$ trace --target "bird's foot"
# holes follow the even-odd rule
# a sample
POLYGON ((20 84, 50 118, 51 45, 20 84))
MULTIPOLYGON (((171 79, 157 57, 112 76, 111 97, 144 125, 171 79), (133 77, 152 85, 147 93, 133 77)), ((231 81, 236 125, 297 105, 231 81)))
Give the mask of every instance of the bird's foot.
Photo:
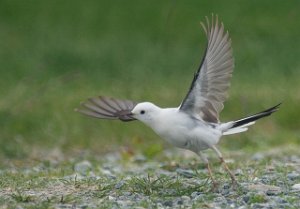
POLYGON ((237 190, 239 185, 237 181, 235 180, 237 179, 232 179, 232 188, 235 192, 237 190))
POLYGON ((210 191, 215 193, 219 193, 219 183, 214 180, 213 179, 212 184, 210 191))

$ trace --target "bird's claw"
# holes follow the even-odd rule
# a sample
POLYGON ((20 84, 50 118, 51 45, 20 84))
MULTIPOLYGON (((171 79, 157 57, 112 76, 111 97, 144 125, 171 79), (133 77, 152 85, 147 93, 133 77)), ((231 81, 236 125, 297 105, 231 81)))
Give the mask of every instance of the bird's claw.
POLYGON ((233 180, 232 181, 232 188, 234 191, 237 190, 239 185, 237 181, 235 179, 233 180))
POLYGON ((220 192, 219 191, 219 183, 215 181, 212 181, 212 185, 210 191, 216 193, 220 192))

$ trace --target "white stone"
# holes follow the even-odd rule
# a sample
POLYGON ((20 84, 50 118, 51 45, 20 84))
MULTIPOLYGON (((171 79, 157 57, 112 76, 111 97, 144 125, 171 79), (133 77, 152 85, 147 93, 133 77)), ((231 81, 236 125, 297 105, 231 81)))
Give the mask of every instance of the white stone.
POLYGON ((293 190, 299 190, 300 192, 300 184, 294 184, 292 187, 293 190))
POLYGON ((75 172, 76 172, 82 175, 87 175, 87 173, 91 170, 92 166, 90 162, 85 160, 85 161, 80 162, 76 164, 75 164, 74 168, 75 172))
POLYGON ((276 192, 281 192, 281 188, 277 186, 272 185, 258 184, 250 184, 252 185, 248 185, 248 189, 254 191, 258 191, 265 192, 269 191, 276 192))

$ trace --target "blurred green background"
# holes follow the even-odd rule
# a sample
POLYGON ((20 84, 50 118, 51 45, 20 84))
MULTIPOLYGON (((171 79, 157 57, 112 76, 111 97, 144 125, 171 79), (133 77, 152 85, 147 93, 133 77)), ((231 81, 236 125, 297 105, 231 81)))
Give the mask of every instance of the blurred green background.
POLYGON ((121 146, 140 150, 149 155, 167 145, 148 128, 139 122, 125 123, 117 121, 104 121, 87 118, 73 111, 81 101, 93 96, 104 95, 140 101, 149 100, 163 107, 179 105, 188 90, 192 77, 199 64, 206 45, 204 33, 199 23, 212 13, 217 13, 231 35, 236 65, 229 98, 221 115, 222 121, 240 118, 249 114, 255 113, 283 101, 280 111, 270 117, 260 121, 246 133, 224 138, 221 143, 222 149, 237 150, 264 150, 270 146, 276 147, 300 145, 299 117, 300 87, 299 77, 300 73, 300 1, 294 0, 284 1, 280 0, 266 1, 255 0, 227 1, 196 0, 192 1, 140 1, 116 1, 8 0, 0 0, 0 157, 21 159, 29 157, 34 153, 47 151, 57 148, 66 153, 73 153, 79 150, 89 150, 95 153, 101 153, 116 149, 121 146))

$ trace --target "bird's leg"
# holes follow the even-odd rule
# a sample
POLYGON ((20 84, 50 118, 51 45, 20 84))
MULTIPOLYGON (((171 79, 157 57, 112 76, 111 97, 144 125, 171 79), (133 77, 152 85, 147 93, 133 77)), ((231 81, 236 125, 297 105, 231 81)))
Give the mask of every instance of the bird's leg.
POLYGON ((207 162, 206 167, 207 169, 210 177, 212 181, 213 185, 213 186, 212 190, 215 191, 218 189, 218 184, 214 178, 212 174, 211 167, 210 169, 210 164, 208 163, 207 162))
POLYGON ((215 180, 212 174, 212 170, 211 170, 209 162, 207 158, 203 153, 199 152, 198 154, 200 157, 204 162, 208 171, 210 179, 212 180, 213 186, 212 190, 215 191, 217 190, 218 186, 218 184, 215 180))
POLYGON ((230 176, 232 181, 233 188, 236 188, 237 184, 236 178, 235 177, 231 171, 228 167, 220 151, 214 146, 211 148, 215 151, 219 158, 221 163, 222 163, 225 169, 230 176))

